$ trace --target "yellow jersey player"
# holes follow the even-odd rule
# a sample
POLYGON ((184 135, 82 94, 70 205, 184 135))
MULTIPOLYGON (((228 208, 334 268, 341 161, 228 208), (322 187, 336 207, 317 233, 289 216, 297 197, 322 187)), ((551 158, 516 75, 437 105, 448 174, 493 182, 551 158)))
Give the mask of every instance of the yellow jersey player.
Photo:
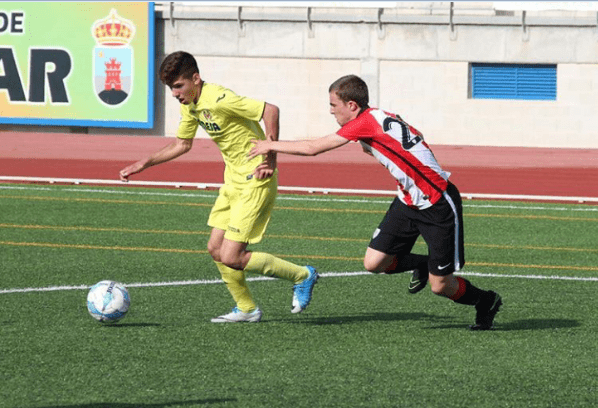
POLYGON ((278 141, 279 127, 279 110, 275 105, 241 96, 222 86, 204 82, 201 78, 195 58, 187 52, 179 51, 167 56, 161 65, 159 73, 161 81, 171 89, 173 95, 180 103, 181 118, 175 140, 154 154, 127 167, 120 171, 120 180, 127 181, 130 176, 152 166, 174 159, 190 150, 197 130, 200 125, 219 147, 225 164, 224 182, 208 219, 208 224, 212 229, 208 244, 208 250, 236 304, 232 312, 211 319, 214 323, 237 322, 260 322, 262 315, 252 296, 245 279, 246 272, 285 279, 293 282, 292 313, 298 313, 304 310, 310 303, 314 286, 318 279, 317 271, 311 266, 299 266, 266 253, 247 251, 247 245, 261 241, 270 218, 277 192, 277 174, 275 153, 247 160, 247 155, 253 146, 251 139, 278 141), (260 120, 264 122, 265 134, 260 124, 260 120))

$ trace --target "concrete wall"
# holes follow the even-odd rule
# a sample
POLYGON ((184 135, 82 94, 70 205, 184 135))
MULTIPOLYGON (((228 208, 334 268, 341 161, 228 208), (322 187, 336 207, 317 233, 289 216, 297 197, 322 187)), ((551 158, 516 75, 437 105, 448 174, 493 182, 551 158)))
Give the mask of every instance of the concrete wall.
MULTIPOLYGON (((274 103, 281 108, 281 138, 287 140, 319 136, 336 131, 338 127, 329 112, 327 89, 330 83, 342 75, 354 73, 365 79, 370 88, 371 105, 397 112, 421 131, 430 143, 466 145, 598 148, 598 40, 597 15, 595 10, 506 10, 489 2, 456 2, 452 10, 449 2, 384 3, 358 7, 327 8, 307 2, 305 6, 275 7, 216 5, 204 2, 191 5, 187 3, 157 4, 157 66, 166 53, 183 49, 197 56, 203 80, 223 84, 238 93, 274 103), (469 65, 473 62, 525 63, 557 63, 557 101, 474 100, 469 97, 469 65)), ((178 103, 161 84, 157 84, 156 125, 151 131, 130 131, 135 134, 175 135, 178 118, 178 103)), ((89 133, 116 133, 109 129, 89 129, 89 133)), ((200 130, 197 137, 207 137, 200 130)))
MULTIPOLYGON (((212 57, 197 56, 200 72, 204 81, 222 84, 239 94, 267 101, 278 106, 281 111, 280 127, 282 139, 291 139, 315 137, 335 132, 338 128, 333 116, 329 114, 328 86, 335 80, 348 72, 360 73, 359 60, 335 60, 256 58, 212 57)), ((165 134, 175 135, 178 122, 179 102, 173 98, 166 98, 166 116, 174 119, 166 122, 165 134)), ((204 133, 200 131, 197 136, 206 137, 204 133)))
POLYGON ((444 144, 504 146, 553 147, 575 147, 594 148, 598 146, 598 64, 559 64, 557 68, 557 101, 488 100, 468 98, 468 74, 469 66, 467 62, 397 61, 380 61, 381 106, 398 113, 407 121, 420 130, 430 143, 444 144))

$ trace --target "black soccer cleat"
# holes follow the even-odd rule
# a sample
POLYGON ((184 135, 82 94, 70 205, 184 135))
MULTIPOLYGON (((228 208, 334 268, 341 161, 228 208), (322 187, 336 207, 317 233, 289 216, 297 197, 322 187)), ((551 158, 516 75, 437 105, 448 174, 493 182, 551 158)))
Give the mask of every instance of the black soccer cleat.
POLYGON ((428 270, 414 269, 412 276, 409 283, 408 289, 409 293, 414 294, 419 292, 425 288, 427 284, 428 280, 428 270))
POLYGON ((494 319, 502 304, 502 299, 500 295, 492 291, 488 291, 486 295, 480 300, 476 306, 476 320, 474 325, 469 326, 471 330, 488 330, 492 329, 494 319))

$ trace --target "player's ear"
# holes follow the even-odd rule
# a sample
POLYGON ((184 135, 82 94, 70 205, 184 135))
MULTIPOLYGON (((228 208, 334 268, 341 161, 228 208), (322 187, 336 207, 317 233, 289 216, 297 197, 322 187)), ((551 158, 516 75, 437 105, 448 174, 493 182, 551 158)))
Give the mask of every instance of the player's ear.
POLYGON ((360 111, 361 109, 358 104, 354 101, 350 100, 348 103, 349 106, 351 111, 355 112, 356 111, 360 111))
POLYGON ((192 75, 192 80, 195 85, 199 85, 201 81, 200 74, 197 72, 192 75))

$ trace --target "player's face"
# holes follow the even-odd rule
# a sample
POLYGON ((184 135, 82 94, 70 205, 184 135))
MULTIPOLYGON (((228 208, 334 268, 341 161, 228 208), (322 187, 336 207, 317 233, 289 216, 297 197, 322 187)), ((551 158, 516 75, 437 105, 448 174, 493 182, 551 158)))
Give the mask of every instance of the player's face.
POLYGON ((340 126, 343 126, 350 121, 357 117, 359 110, 355 102, 351 101, 347 102, 342 101, 336 94, 336 92, 330 92, 329 96, 330 98, 330 113, 334 115, 337 122, 340 126))
POLYGON ((172 83, 170 87, 172 92, 172 96, 174 97, 182 104, 189 105, 192 101, 197 102, 199 95, 200 88, 199 86, 201 82, 199 74, 195 73, 191 79, 180 77, 172 83))

